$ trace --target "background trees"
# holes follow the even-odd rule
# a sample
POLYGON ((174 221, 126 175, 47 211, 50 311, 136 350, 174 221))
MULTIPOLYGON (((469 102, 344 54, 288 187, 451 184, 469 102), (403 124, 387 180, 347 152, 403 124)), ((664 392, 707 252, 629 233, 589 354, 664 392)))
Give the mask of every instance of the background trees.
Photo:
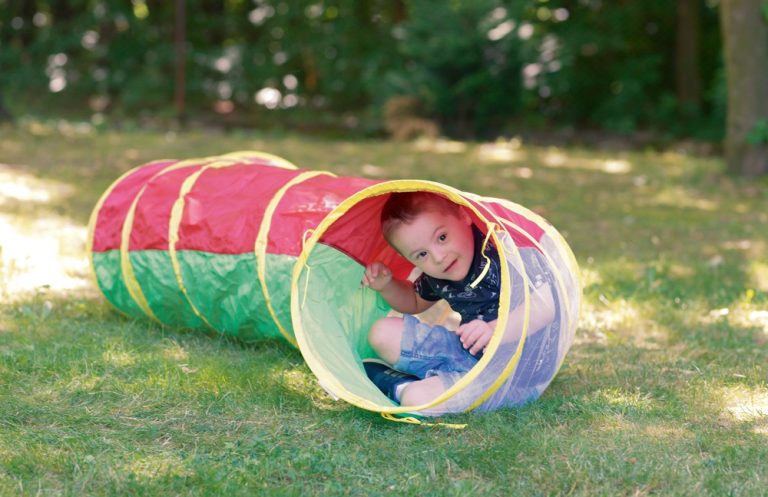
MULTIPOLYGON (((741 84, 766 90, 761 76, 735 69, 749 66, 758 74, 767 68, 762 0, 677 0, 673 7, 668 1, 538 0, 367 0, 186 0, 186 107, 189 117, 248 125, 342 126, 361 133, 379 133, 383 106, 393 95, 416 97, 424 111, 448 136, 491 137, 533 130, 593 130, 665 140, 681 137, 720 141, 724 136, 727 101, 733 113, 746 106, 756 113, 743 123, 733 115, 729 117, 728 155, 733 165, 750 155, 735 145, 748 137, 759 146, 768 130, 762 105, 738 104, 767 98, 741 84), (724 64, 721 31, 725 33, 727 54, 724 64), (726 90, 726 68, 731 92, 726 90)), ((174 2, 155 0, 0 0, 0 109, 14 115, 53 113, 103 120, 174 116, 174 2)))
POLYGON ((725 65, 728 82, 728 97, 727 130, 725 142, 725 155, 728 170, 733 173, 742 174, 749 177, 768 173, 768 23, 768 4, 760 0, 721 0, 721 19, 724 36, 725 65))

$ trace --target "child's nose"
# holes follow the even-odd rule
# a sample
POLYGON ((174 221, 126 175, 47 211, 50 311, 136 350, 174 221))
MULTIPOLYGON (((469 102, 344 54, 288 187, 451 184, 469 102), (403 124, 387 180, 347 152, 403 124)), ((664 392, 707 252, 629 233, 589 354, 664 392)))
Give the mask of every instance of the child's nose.
POLYGON ((446 255, 446 251, 442 248, 434 248, 432 252, 434 259, 436 263, 439 263, 443 261, 446 255))

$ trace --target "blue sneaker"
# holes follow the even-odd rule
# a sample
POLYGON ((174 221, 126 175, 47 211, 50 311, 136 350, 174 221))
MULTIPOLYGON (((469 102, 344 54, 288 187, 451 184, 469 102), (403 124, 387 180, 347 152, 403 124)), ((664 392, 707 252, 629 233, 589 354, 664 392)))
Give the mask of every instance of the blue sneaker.
POLYGON ((419 380, 419 377, 393 369, 387 364, 376 359, 364 359, 363 366, 368 377, 373 384, 389 398, 394 401, 399 403, 396 393, 399 385, 419 380))

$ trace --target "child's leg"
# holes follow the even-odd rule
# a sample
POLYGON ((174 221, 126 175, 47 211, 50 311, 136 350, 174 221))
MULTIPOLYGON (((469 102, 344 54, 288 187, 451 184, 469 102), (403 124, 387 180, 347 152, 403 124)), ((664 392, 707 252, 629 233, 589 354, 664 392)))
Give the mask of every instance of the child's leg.
POLYGON ((439 376, 432 376, 422 380, 415 381, 405 385, 400 395, 400 404, 406 406, 422 405, 433 400, 443 393, 446 389, 443 379, 439 376))
POLYGON ((402 318, 385 318, 376 322, 369 333, 369 343, 377 354, 396 369, 417 376, 417 381, 410 381, 397 390, 397 395, 394 399, 404 405, 422 405, 434 399, 477 363, 477 359, 464 349, 455 333, 441 326, 431 326, 421 322, 413 316, 407 315, 402 318))
MULTIPOLYGON (((403 318, 391 317, 381 319, 375 323, 369 333, 369 343, 376 353, 386 362, 393 365, 399 361, 401 354, 401 345, 405 324, 403 318)), ((420 405, 426 403, 440 395, 445 389, 443 382, 438 376, 414 381, 404 384, 397 397, 401 405, 420 405)))
POLYGON ((476 364, 478 359, 470 354, 463 346, 455 333, 442 326, 433 326, 423 323, 413 316, 406 314, 403 318, 393 317, 384 318, 374 323, 369 335, 369 343, 378 356, 399 370, 424 378, 431 376, 437 371, 467 372, 476 364))
POLYGON ((391 365, 394 365, 400 357, 401 349, 401 344, 404 327, 404 322, 403 318, 393 317, 386 317, 375 322, 370 331, 368 337, 369 343, 378 356, 391 365))

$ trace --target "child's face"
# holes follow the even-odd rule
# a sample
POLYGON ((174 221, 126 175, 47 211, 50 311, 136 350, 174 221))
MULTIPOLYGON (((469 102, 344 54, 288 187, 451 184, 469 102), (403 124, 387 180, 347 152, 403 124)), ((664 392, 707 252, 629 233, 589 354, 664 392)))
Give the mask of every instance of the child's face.
POLYGON ((426 274, 435 278, 456 281, 460 281, 466 277, 470 269, 474 254, 474 243, 471 226, 471 218, 462 210, 459 217, 451 213, 428 210, 420 214, 409 223, 402 223, 394 229, 390 237, 391 243, 397 250, 426 274))

